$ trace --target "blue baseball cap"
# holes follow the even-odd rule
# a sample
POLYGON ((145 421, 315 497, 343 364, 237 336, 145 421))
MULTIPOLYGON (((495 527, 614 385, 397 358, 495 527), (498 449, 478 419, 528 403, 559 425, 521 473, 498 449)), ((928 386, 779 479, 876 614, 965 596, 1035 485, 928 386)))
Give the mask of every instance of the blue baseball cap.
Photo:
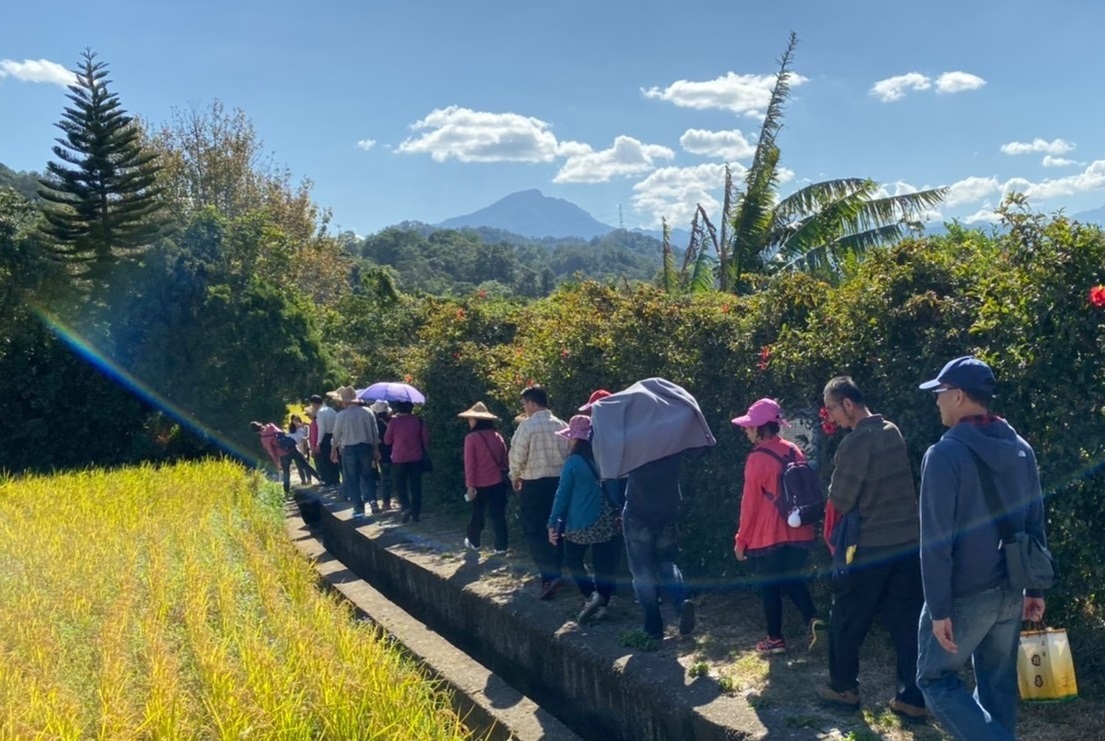
POLYGON ((996 380, 991 368, 983 361, 971 356, 963 356, 950 361, 946 364, 935 379, 923 383, 918 386, 922 390, 932 390, 943 384, 952 387, 972 391, 977 391, 991 393, 996 385, 996 380))

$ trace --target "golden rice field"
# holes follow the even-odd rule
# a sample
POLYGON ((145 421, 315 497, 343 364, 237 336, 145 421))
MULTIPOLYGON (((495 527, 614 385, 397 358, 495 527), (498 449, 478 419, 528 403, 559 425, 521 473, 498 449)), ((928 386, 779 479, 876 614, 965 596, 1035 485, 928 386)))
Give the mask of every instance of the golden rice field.
POLYGON ((343 604, 319 590, 313 569, 284 535, 279 491, 226 462, 88 472, 0 481, 0 739, 461 739, 469 737, 444 695, 343 604))

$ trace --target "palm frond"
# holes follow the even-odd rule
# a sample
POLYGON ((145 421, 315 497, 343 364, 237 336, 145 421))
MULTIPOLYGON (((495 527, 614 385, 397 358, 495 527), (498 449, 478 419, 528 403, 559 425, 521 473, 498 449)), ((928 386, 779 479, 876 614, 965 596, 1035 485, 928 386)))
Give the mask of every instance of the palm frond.
POLYGON ((873 193, 877 187, 872 181, 861 178, 844 178, 808 184, 780 201, 775 210, 775 227, 780 228, 791 222, 813 214, 826 204, 870 187, 873 193))
POLYGON ((719 263, 718 270, 720 285, 720 290, 724 291, 728 290, 729 282, 729 238, 728 231, 733 193, 732 172, 728 162, 725 166, 724 195, 721 222, 721 231, 720 240, 716 243, 719 263))

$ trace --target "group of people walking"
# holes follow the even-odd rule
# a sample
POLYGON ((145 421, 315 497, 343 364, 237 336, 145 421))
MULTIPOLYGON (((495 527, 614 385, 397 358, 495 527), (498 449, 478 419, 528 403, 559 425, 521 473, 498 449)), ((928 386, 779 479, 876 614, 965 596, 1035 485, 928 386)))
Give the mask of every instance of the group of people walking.
MULTIPOLYGON (((934 715, 955 738, 1008 740, 1016 738, 1018 637, 1022 620, 1041 621, 1045 607, 1042 592, 1012 587, 1002 548, 1002 530, 1025 533, 1046 546, 1043 501, 1034 453, 1008 422, 989 411, 997 379, 985 361, 967 355, 948 362, 935 378, 918 386, 933 393, 945 433, 924 455, 918 495, 904 437, 895 424, 869 408, 860 387, 848 376, 833 377, 823 389, 824 408, 831 422, 850 431, 836 449, 825 512, 825 539, 834 555, 831 619, 822 619, 807 587, 806 561, 817 540, 816 525, 779 511, 786 466, 806 460, 802 449, 779 436, 787 423, 774 399, 759 399, 731 423, 742 429, 753 447, 746 458, 734 555, 751 564, 759 577, 767 636, 754 647, 765 656, 788 651, 782 616, 785 595, 799 612, 810 648, 827 634, 829 681, 815 690, 822 701, 848 709, 860 708, 860 651, 874 620, 881 615, 896 653, 896 688, 887 708, 907 720, 918 721, 934 715), (988 505, 983 491, 989 481, 1000 494, 1001 515, 988 505), (960 673, 969 662, 975 674, 975 690, 968 692, 960 673)), ((681 634, 694 630, 696 612, 675 562, 681 454, 649 462, 620 479, 603 480, 595 464, 590 407, 610 392, 598 390, 567 424, 550 413, 544 389, 532 386, 521 393, 525 414, 507 451, 505 441, 490 426, 495 419, 481 402, 459 416, 483 420, 465 440, 465 470, 473 511, 465 545, 478 549, 485 505, 492 510, 497 552, 505 549, 505 504, 508 485, 520 495, 522 528, 541 579, 541 599, 547 599, 562 585, 561 568, 565 565, 585 598, 578 620, 601 618, 610 599, 622 549, 626 553, 646 633, 657 638, 663 634, 660 594, 672 608, 681 634), (593 564, 589 574, 582 563, 589 547, 593 564)))
POLYGON ((422 507, 422 476, 430 460, 426 451, 430 441, 428 428, 420 417, 415 416, 412 402, 401 401, 391 404, 380 400, 367 404, 358 399, 353 387, 343 387, 327 393, 327 401, 320 395, 311 396, 305 414, 311 422, 297 425, 298 415, 293 415, 287 433, 274 423, 250 422, 250 428, 260 436, 261 445, 281 473, 284 491, 290 492, 290 469, 293 462, 298 467, 301 483, 308 484, 314 478, 352 503, 354 520, 360 524, 367 521, 366 507, 373 513, 391 512, 393 498, 399 502, 402 522, 420 521, 422 507), (314 460, 314 468, 306 459, 314 460))
MULTIPOLYGON (((975 357, 956 358, 920 388, 934 393, 942 424, 950 429, 924 455, 918 496, 903 435, 893 423, 868 407, 860 387, 848 376, 833 377, 823 389, 824 408, 833 423, 850 431, 836 449, 825 512, 824 538, 834 556, 831 615, 826 621, 810 596, 806 563, 817 542, 816 524, 779 510, 787 467, 805 462, 803 450, 779 434, 788 424, 774 399, 759 399, 730 423, 743 430, 752 446, 746 459, 734 556, 752 565, 761 587, 766 636, 754 648, 765 657, 788 652, 783 626, 784 595, 798 611, 809 647, 827 638, 829 681, 815 690, 822 701, 851 710, 860 708, 859 652, 876 617, 881 616, 896 652, 896 688, 888 709, 907 720, 922 720, 932 713, 956 739, 1015 739, 1018 695, 1015 657, 1021 620, 1041 621, 1046 606, 1041 592, 1012 587, 1003 555, 1001 530, 1026 533, 1046 546, 1042 494, 1033 450, 1006 421, 990 411, 996 381, 990 366, 975 357), (1002 512, 996 515, 982 491, 986 486, 998 490, 1002 512), (968 693, 959 673, 970 661, 977 685, 968 693)), ((470 424, 463 450, 466 497, 472 507, 463 545, 478 551, 489 519, 497 555, 508 551, 506 512, 511 490, 519 496, 521 528, 540 579, 540 600, 548 600, 567 583, 562 574, 565 567, 583 597, 578 621, 602 619, 614 591, 622 551, 626 556, 645 631, 653 639, 664 636, 663 604, 669 606, 681 635, 695 630, 695 608, 676 562, 682 452, 634 468, 621 478, 604 479, 595 461, 592 408, 611 392, 598 389, 567 423, 552 414, 544 388, 532 385, 521 393, 523 412, 509 446, 496 429, 497 418, 481 401, 458 415, 470 424)), ((365 500, 376 510, 374 477, 388 445, 405 519, 419 520, 421 463, 429 438, 424 424, 405 407, 388 410, 354 403, 351 389, 340 389, 336 400, 344 407, 329 425, 319 397, 311 398, 309 445, 325 483, 328 470, 320 461, 341 462, 345 494, 353 503, 355 520, 364 517, 365 500)), ((269 426, 256 425, 271 456, 276 437, 269 426)), ((273 457, 287 478, 293 455, 273 457)))

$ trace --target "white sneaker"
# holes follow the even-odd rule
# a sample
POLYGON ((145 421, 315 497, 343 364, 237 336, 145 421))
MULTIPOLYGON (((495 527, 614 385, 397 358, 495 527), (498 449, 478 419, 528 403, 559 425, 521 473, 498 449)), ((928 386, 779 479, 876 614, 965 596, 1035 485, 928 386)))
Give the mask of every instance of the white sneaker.
POLYGON ((582 623, 595 614, 597 610, 603 607, 603 597, 596 591, 587 600, 577 618, 577 622, 582 623))
POLYGON ((467 549, 478 552, 479 548, 473 545, 467 537, 464 540, 464 545, 467 549))

